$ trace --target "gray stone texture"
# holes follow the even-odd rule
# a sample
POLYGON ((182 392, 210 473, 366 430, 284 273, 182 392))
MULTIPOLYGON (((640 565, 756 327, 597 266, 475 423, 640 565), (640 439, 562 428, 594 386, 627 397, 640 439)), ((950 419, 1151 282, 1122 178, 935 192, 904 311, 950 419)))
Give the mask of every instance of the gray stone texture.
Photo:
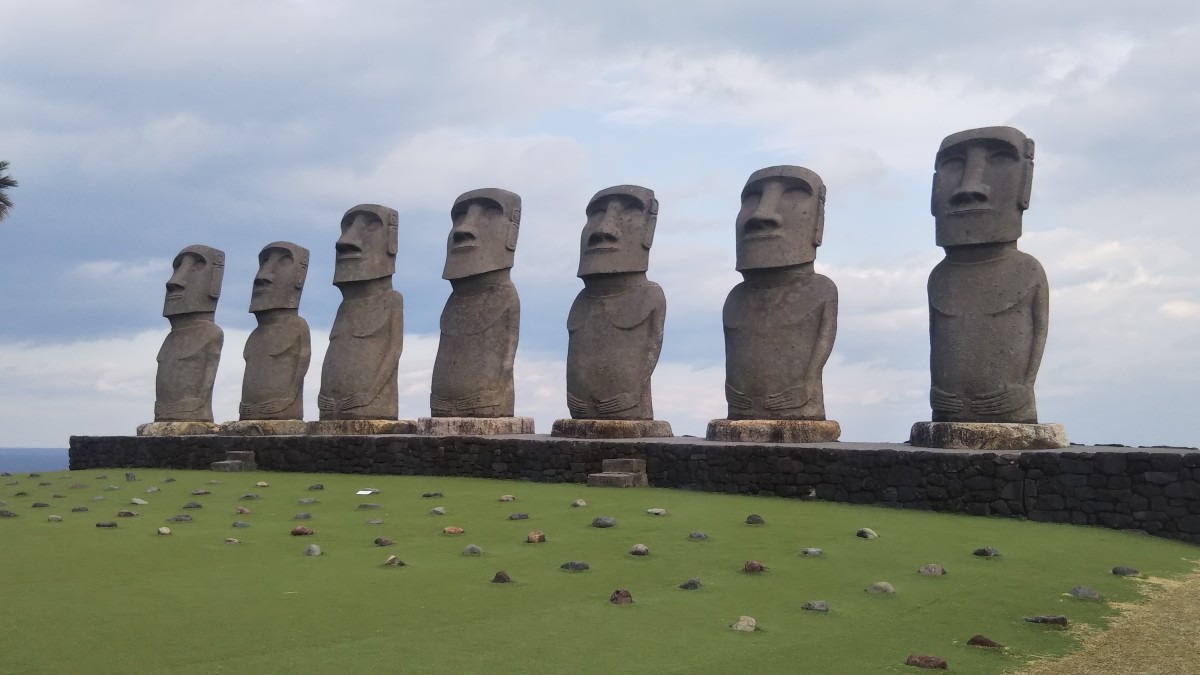
POLYGON ((1054 424, 935 422, 919 422, 914 424, 910 433, 910 442, 913 446, 950 449, 1009 450, 1034 450, 1055 449, 1068 447, 1069 443, 1062 425, 1054 424))
POLYGON ((812 443, 836 441, 840 436, 840 423, 829 420, 748 420, 716 419, 707 423, 706 440, 722 442, 783 443, 812 443))
POLYGON ((464 193, 457 198, 451 210, 452 227, 448 237, 446 262, 443 277, 451 282, 453 290, 441 314, 439 346, 433 370, 430 404, 432 417, 514 417, 513 365, 519 337, 520 311, 519 297, 510 277, 519 229, 521 202, 519 195, 501 189, 485 188, 464 193))
POLYGON ((156 378, 155 422, 213 422, 212 391, 223 345, 223 332, 213 321, 221 290, 224 268, 224 253, 208 246, 193 245, 183 248, 173 261, 173 272, 167 283, 163 314, 172 326, 157 356, 158 368, 156 378))
POLYGON ((930 209, 935 219, 937 245, 943 247, 947 256, 932 270, 928 282, 932 421, 937 422, 992 422, 1037 424, 1034 385, 1047 337, 1049 293, 1045 272, 1037 259, 1016 249, 1024 211, 1028 208, 1032 184, 1034 143, 1021 132, 1010 127, 989 127, 958 132, 944 138, 936 158, 930 209))
POLYGON ((318 403, 320 420, 396 420, 398 416, 397 373, 403 342, 403 297, 391 287, 398 244, 398 213, 391 208, 363 203, 348 210, 341 221, 341 235, 336 244, 334 283, 342 293, 343 299, 335 317, 323 365, 318 403))
POLYGON ((552 426, 551 435, 557 437, 603 439, 624 439, 662 437, 670 437, 674 434, 669 423, 663 420, 620 420, 598 419, 564 419, 555 420, 552 426))
POLYGON ((574 301, 568 317, 567 400, 572 419, 652 420, 651 378, 661 350, 666 303, 662 288, 645 277, 657 219, 658 203, 652 190, 640 186, 624 185, 598 191, 586 208, 587 220, 582 232, 578 273, 585 285, 574 301))
POLYGON ((436 436, 453 436, 457 435, 480 436, 524 434, 535 434, 534 418, 528 417, 431 417, 417 419, 417 434, 436 436))
POLYGON ((239 412, 240 420, 301 420, 303 416, 303 384, 311 359, 310 329, 307 323, 297 312, 308 269, 309 250, 290 242, 278 241, 266 245, 259 254, 259 268, 253 283, 250 311, 255 314, 258 325, 247 339, 243 354, 246 363, 239 412))

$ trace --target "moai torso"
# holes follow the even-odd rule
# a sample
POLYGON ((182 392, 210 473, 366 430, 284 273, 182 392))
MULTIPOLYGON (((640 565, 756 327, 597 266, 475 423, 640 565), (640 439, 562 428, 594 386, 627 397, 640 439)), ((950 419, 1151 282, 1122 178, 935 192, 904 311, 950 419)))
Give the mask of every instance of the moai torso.
POLYGON ((240 416, 242 420, 299 420, 303 418, 303 381, 311 359, 310 331, 307 322, 295 313, 273 317, 265 322, 261 317, 259 325, 248 337, 244 350, 246 366, 243 383, 240 416))
POLYGON ((223 344, 223 332, 212 320, 196 322, 185 327, 173 328, 164 341, 157 356, 158 367, 156 381, 155 421, 195 421, 212 422, 214 418, 212 408, 212 392, 223 344))
POLYGON ((513 365, 519 333, 520 304, 516 289, 510 280, 493 285, 488 285, 475 294, 452 293, 443 309, 440 322, 441 336, 432 376, 431 412, 434 417, 513 417, 515 395, 513 373, 513 365))
POLYGON ((396 419, 398 415, 398 394, 397 383, 398 365, 403 336, 403 297, 398 291, 390 290, 363 298, 343 301, 339 307, 330 334, 330 342, 324 359, 319 404, 321 419, 396 419))

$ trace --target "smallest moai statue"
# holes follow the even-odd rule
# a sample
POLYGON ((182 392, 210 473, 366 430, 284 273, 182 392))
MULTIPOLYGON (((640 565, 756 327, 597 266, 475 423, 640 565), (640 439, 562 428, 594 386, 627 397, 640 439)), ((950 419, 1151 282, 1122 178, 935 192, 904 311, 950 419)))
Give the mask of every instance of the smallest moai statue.
POLYGON ((157 356, 155 422, 139 426, 137 435, 158 436, 212 434, 217 432, 217 425, 213 424, 212 393, 223 344, 223 331, 215 324, 214 319, 223 279, 225 257, 222 251, 203 245, 194 245, 183 248, 173 261, 173 272, 167 283, 163 314, 170 322, 171 328, 157 356))

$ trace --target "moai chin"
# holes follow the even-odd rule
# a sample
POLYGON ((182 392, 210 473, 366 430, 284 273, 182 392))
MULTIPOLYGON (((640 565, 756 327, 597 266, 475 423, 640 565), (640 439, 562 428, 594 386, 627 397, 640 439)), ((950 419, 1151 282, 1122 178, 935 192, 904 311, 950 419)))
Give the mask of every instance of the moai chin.
MULTIPOLYGON (((1023 212, 1029 207, 1033 175, 1034 141, 1011 127, 988 127, 954 133, 943 140, 936 157, 930 208, 935 219, 936 243, 944 249, 945 257, 931 272, 928 282, 932 421, 936 423, 999 423, 1038 425, 1034 388, 1048 332, 1048 285, 1044 269, 1035 258, 1017 249, 1017 239, 1021 236, 1023 212)), ((1056 428, 1049 443, 1036 447, 1059 447, 1067 445, 1060 425, 1039 425, 1056 428)), ((933 439, 919 437, 914 425, 913 444, 951 447, 933 439)), ((1012 449, 1023 449, 1025 441, 1018 439, 1012 449)))
POLYGON ((213 321, 221 290, 224 268, 224 252, 201 244, 183 248, 173 260, 173 272, 167 283, 163 314, 170 322, 171 328, 157 356, 158 366, 156 382, 155 422, 213 422, 212 392, 223 343, 223 332, 213 321))
POLYGON ((813 171, 799 166, 774 166, 752 173, 741 193, 741 207, 736 219, 736 267, 745 279, 730 291, 722 311, 726 350, 726 392, 728 419, 709 422, 709 440, 814 442, 837 440, 841 426, 826 420, 823 393, 823 369, 831 353, 836 333, 838 297, 834 282, 813 270, 817 247, 822 244, 826 190, 823 180, 813 171))
MULTIPOLYGON (((510 274, 519 231, 521 200, 518 195, 502 189, 488 188, 466 192, 456 199, 450 211, 452 225, 447 242, 447 251, 443 278, 449 280, 453 289, 441 315, 439 345, 433 371, 430 403, 432 418, 512 418, 514 411, 513 365, 519 336, 520 302, 510 274)), ((469 426, 477 432, 488 425, 479 423, 469 426)), ((506 426, 495 433, 520 432, 506 426)))
POLYGON ((341 235, 335 246, 336 256, 333 284, 342 292, 343 298, 335 317, 323 365, 318 405, 320 420, 396 420, 398 415, 398 364, 403 345, 403 297, 391 287, 398 245, 398 214, 394 209, 372 204, 362 204, 348 210, 341 220, 341 235))
MULTIPOLYGON (((651 377, 661 350, 666 304, 662 288, 645 277, 658 214, 658 203, 650 189, 630 184, 602 190, 592 197, 586 210, 587 220, 582 232, 578 273, 585 286, 574 301, 568 317, 567 398, 572 419, 646 421, 653 424, 631 425, 613 434, 670 435, 669 424, 652 420, 651 377)), ((563 431, 566 421, 555 422, 556 432, 563 431)))
POLYGON ((259 268, 253 284, 249 311, 255 314, 259 326, 248 337, 244 350, 246 365, 239 411, 241 420, 301 420, 303 416, 303 382, 312 358, 309 325, 297 312, 308 269, 309 250, 291 242, 277 241, 264 246, 259 255, 259 268))

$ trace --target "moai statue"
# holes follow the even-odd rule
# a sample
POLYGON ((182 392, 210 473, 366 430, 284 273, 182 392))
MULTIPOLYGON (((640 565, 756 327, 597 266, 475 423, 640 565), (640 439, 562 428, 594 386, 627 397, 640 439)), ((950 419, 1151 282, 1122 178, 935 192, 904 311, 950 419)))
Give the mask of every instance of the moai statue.
POLYGON ((513 433, 533 433, 533 418, 514 418, 514 390, 513 367, 519 334, 520 302, 511 275, 520 222, 521 200, 518 195, 501 189, 489 188, 466 192, 456 199, 450 213, 452 222, 443 277, 451 282, 453 290, 441 314, 441 336, 433 371, 430 401, 431 417, 418 420, 419 433, 439 435, 450 434, 491 435, 513 433))
POLYGON ((587 220, 582 233, 578 273, 585 285, 574 301, 568 317, 567 400, 572 419, 555 421, 552 435, 600 438, 672 436, 669 423, 652 419, 651 378, 661 350, 666 304, 662 288, 645 277, 657 219, 658 203, 652 190, 640 186, 624 185, 601 190, 588 202, 587 220))
POLYGON ((183 248, 173 261, 173 273, 167 283, 163 314, 170 322, 171 328, 157 356, 158 366, 156 382, 155 423, 139 426, 138 435, 180 435, 217 433, 217 426, 213 424, 212 393, 223 344, 223 332, 213 321, 221 288, 224 269, 224 252, 207 246, 193 245, 183 248))
POLYGON ((334 281, 344 297, 331 328, 329 345, 324 359, 318 403, 320 423, 313 427, 313 433, 401 433, 413 431, 415 423, 397 426, 398 408, 397 374, 403 343, 403 297, 391 287, 398 245, 398 213, 391 208, 363 203, 348 210, 341 221, 341 236, 337 242, 334 281), (350 421, 380 422, 359 424, 323 423, 350 421))
POLYGON ((839 423, 825 419, 822 372, 833 348, 836 332, 838 298, 835 283, 814 271, 816 248, 822 244, 826 187, 818 174, 799 166, 774 166, 752 173, 741 193, 741 208, 736 219, 736 265, 744 280, 729 293, 722 312, 726 350, 726 393, 729 419, 710 421, 707 436, 710 440, 770 442, 821 442, 837 440, 841 433, 839 423))
MULTIPOLYGON (((297 312, 308 269, 310 251, 291 242, 279 241, 266 245, 259 254, 259 268, 253 283, 250 311, 255 314, 258 324, 247 340, 244 350, 246 364, 239 410, 241 420, 300 421, 303 417, 303 384, 311 359, 310 329, 307 323, 297 312)), ((297 431, 303 434, 303 424, 297 431)))
POLYGON ((1013 127, 989 127, 954 133, 943 140, 935 161, 931 203, 936 229, 936 243, 945 250, 945 258, 931 272, 928 283, 932 422, 914 425, 911 441, 914 446, 1001 449, 1064 448, 1067 444, 1061 425, 1038 425, 1034 388, 1048 330, 1048 284, 1044 270, 1035 258, 1016 249, 1022 230, 1022 216, 1030 202, 1035 142, 1013 127))

